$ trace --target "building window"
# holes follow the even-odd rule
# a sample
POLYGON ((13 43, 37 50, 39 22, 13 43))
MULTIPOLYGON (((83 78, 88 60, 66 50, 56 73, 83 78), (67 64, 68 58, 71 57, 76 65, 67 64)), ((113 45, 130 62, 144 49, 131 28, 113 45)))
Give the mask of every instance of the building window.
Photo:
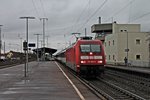
POLYGON ((115 55, 113 55, 113 60, 115 60, 115 55))
POLYGON ((140 55, 136 55, 136 60, 141 60, 141 56, 140 55))
POLYGON ((114 39, 113 41, 113 46, 114 44, 114 39))
POLYGON ((109 56, 109 61, 110 59, 110 54, 109 56))
POLYGON ((110 45, 110 40, 109 42, 109 47, 110 45))
POLYGON ((136 44, 138 44, 139 45, 141 41, 139 40, 141 39, 136 39, 136 44))

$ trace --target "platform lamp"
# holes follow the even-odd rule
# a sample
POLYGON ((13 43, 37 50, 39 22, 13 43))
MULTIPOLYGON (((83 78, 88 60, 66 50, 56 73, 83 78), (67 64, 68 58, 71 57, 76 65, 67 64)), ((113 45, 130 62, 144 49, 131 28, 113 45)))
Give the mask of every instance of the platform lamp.
POLYGON ((127 34, 126 36, 127 40, 127 45, 125 51, 126 51, 127 63, 127 67, 128 65, 128 59, 129 61, 128 56, 129 49, 128 45, 128 30, 124 30, 127 34))
POLYGON ((0 60, 1 58, 1 52, 2 46, 1 33, 1 27, 4 25, 0 25, 0 60))
POLYGON ((25 75, 24 75, 26 78, 26 72, 28 72, 28 20, 31 19, 35 19, 35 17, 20 17, 20 19, 26 19, 26 40, 27 44, 26 57, 25 70, 25 75))
POLYGON ((39 35, 43 35, 41 34, 33 34, 37 36, 37 51, 36 49, 37 55, 37 61, 39 61, 39 35))

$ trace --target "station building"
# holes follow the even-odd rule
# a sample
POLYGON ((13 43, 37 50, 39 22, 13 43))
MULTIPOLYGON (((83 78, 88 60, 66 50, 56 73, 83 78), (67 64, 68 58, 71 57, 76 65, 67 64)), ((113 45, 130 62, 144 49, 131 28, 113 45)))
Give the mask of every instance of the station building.
POLYGON ((125 63, 125 56, 128 60, 128 65, 130 66, 149 67, 150 67, 150 32, 141 32, 140 25, 141 24, 117 24, 115 21, 114 23, 96 24, 94 24, 91 28, 92 33, 96 33, 95 38, 96 39, 100 39, 103 43, 105 50, 107 64, 111 64, 124 65, 125 63))

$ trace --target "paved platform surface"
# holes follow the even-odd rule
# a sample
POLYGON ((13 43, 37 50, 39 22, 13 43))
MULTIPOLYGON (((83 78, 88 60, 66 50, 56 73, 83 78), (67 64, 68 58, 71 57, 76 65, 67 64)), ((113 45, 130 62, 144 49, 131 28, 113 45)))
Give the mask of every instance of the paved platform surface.
POLYGON ((68 80, 67 80, 59 69, 54 62, 43 62, 38 63, 36 62, 33 62, 29 63, 29 69, 28 67, 29 72, 28 73, 28 77, 25 78, 24 75, 24 65, 18 65, 14 67, 2 69, 0 71, 0 100, 80 100, 80 99, 76 92, 71 85, 68 80))
POLYGON ((140 67, 126 66, 117 66, 111 65, 107 65, 107 67, 115 68, 127 70, 138 72, 143 73, 150 74, 150 67, 140 67))

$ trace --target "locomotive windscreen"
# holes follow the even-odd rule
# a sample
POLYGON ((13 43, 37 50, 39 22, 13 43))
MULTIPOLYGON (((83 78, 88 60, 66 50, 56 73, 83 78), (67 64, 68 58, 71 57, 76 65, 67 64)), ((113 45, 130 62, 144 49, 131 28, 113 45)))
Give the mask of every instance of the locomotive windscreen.
POLYGON ((100 45, 92 44, 84 44, 80 45, 81 52, 100 52, 100 45))

